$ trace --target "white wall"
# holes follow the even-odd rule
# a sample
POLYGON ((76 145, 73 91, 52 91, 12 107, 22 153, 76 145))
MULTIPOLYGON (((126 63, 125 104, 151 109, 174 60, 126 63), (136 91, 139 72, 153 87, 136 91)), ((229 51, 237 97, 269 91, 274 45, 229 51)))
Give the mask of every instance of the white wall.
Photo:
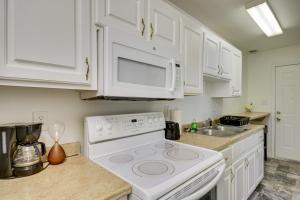
MULTIPOLYGON (((189 122, 194 118, 199 121, 221 114, 222 110, 222 99, 212 99, 205 97, 195 96, 197 97, 187 97, 181 100, 171 101, 143 102, 125 101, 107 101, 103 100, 85 101, 80 100, 78 92, 69 90, 43 89, 33 88, 11 87, 0 86, 0 124, 12 122, 32 122, 32 113, 35 111, 47 111, 49 124, 58 121, 63 121, 66 125, 66 132, 62 139, 62 143, 82 141, 83 135, 83 120, 85 116, 94 115, 121 114, 154 111, 163 111, 165 105, 169 105, 171 107, 177 107, 183 111, 183 122, 189 122)), ((45 132, 42 136, 42 141, 45 141, 49 146, 52 142, 52 141, 45 132)))
POLYGON ((274 65, 278 66, 281 65, 285 65, 289 64, 300 63, 300 45, 295 45, 297 46, 292 46, 284 48, 276 49, 248 55, 247 59, 248 69, 248 101, 255 103, 255 110, 260 111, 272 111, 272 105, 271 100, 273 99, 272 92, 272 88, 273 84, 272 79, 272 73, 273 73, 272 69, 274 65))
POLYGON ((274 147, 275 129, 273 121, 274 121, 274 115, 273 110, 275 101, 274 96, 275 83, 274 80, 274 66, 286 65, 291 64, 300 63, 300 45, 296 45, 283 48, 266 51, 248 55, 247 58, 248 79, 247 102, 253 102, 255 107, 254 110, 257 111, 264 111, 273 113, 270 119, 270 133, 268 139, 268 143, 272 145, 268 147, 269 154, 274 155, 274 147))

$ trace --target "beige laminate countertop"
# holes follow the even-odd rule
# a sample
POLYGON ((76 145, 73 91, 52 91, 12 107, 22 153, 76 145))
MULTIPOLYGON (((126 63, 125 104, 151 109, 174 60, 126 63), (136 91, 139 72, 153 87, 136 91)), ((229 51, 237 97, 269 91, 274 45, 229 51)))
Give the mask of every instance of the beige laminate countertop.
POLYGON ((179 142, 196 146, 210 149, 220 151, 237 142, 251 135, 264 128, 264 126, 262 125, 257 125, 249 124, 249 130, 237 135, 227 137, 223 137, 209 136, 201 134, 193 133, 183 133, 178 141, 179 142))
POLYGON ((110 199, 116 199, 131 193, 131 186, 126 182, 112 174, 100 166, 80 155, 68 158, 63 164, 55 166, 51 166, 39 173, 28 177, 8 180, 0 180, 0 199, 7 200, 55 200, 53 199, 62 200, 91 200, 95 199, 99 200, 110 199))
POLYGON ((251 121, 252 120, 264 118, 270 115, 270 113, 266 112, 243 112, 245 113, 241 113, 233 114, 233 116, 242 116, 249 117, 251 121))

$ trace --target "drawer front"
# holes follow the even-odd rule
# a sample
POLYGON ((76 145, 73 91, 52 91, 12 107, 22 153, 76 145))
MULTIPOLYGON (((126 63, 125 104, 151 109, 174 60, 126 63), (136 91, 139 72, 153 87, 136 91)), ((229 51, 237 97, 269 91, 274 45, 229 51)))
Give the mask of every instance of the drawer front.
POLYGON ((239 158, 239 157, 245 153, 246 153, 251 150, 251 148, 257 145, 263 141, 264 139, 263 130, 261 130, 254 134, 237 143, 233 145, 232 150, 232 156, 234 159, 232 160, 235 160, 239 158))

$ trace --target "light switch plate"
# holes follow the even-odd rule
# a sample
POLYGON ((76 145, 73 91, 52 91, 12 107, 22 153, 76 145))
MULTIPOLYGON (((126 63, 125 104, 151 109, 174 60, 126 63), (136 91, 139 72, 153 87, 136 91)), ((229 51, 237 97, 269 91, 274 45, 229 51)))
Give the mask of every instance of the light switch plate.
POLYGON ((46 111, 36 111, 34 112, 33 113, 33 122, 36 123, 43 123, 42 127, 42 131, 47 131, 48 129, 48 112, 46 111))

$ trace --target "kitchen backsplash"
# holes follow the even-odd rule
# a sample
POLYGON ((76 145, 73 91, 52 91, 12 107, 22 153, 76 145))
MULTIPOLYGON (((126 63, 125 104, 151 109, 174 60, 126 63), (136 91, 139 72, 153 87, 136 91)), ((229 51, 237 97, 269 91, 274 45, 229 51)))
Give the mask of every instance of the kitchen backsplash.
MULTIPOLYGON (((223 105, 223 99, 213 99, 206 97, 197 96, 187 97, 184 99, 172 101, 156 101, 152 102, 146 101, 139 102, 133 101, 108 101, 102 100, 84 101, 80 100, 79 92, 70 90, 45 89, 37 88, 32 88, 12 87, 0 86, 0 92, 1 96, 0 101, 0 108, 1 112, 0 117, 0 124, 12 122, 28 122, 33 120, 33 112, 42 111, 47 113, 47 120, 48 124, 58 121, 64 122, 66 126, 65 133, 61 140, 61 143, 83 142, 83 122, 85 116, 98 115, 136 113, 154 111, 163 111, 167 104, 170 108, 177 108, 183 111, 183 123, 188 123, 192 120, 202 121, 209 117, 217 116, 222 113, 223 105)), ((46 130, 44 130, 41 136, 41 140, 45 142, 48 146, 52 145, 53 141, 48 135, 46 130)))

